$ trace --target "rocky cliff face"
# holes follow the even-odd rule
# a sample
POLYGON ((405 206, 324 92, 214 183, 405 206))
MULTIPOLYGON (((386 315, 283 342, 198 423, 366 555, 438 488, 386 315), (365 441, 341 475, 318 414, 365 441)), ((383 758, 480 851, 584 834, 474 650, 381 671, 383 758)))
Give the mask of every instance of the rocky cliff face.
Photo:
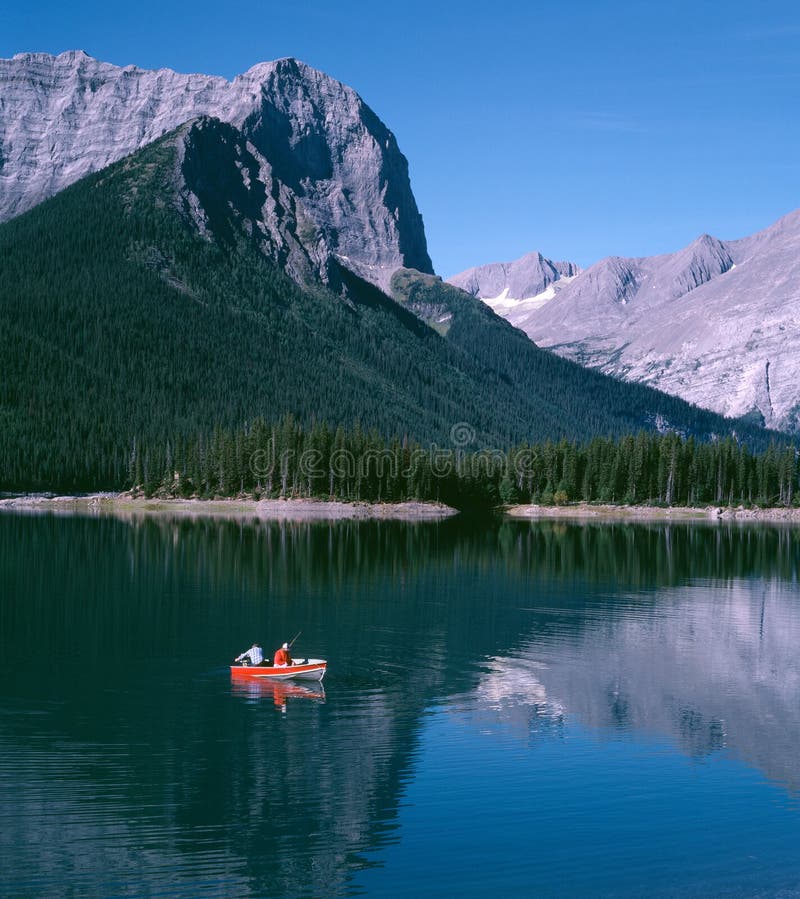
POLYGON ((230 82, 218 77, 179 74, 170 70, 148 71, 129 66, 122 68, 95 60, 79 50, 55 56, 28 52, 0 62, 0 222, 20 214, 91 171, 99 170, 188 121, 207 115, 235 126, 249 146, 252 159, 241 165, 269 169, 269 179, 282 186, 267 209, 272 218, 262 223, 267 230, 279 228, 286 200, 303 235, 294 235, 300 243, 316 242, 315 254, 326 262, 318 267, 322 277, 334 258, 360 276, 385 289, 395 269, 405 266, 431 271, 422 221, 410 187, 407 163, 391 133, 353 90, 293 58, 260 64, 230 82))
MULTIPOLYGON (((726 242, 705 234, 677 253, 645 258, 610 257, 595 264, 565 284, 563 278, 533 302, 491 306, 540 345, 574 360, 627 380, 639 381, 728 416, 752 415, 771 427, 800 432, 800 211, 796 211, 755 236, 726 242)), ((498 284, 477 295, 493 299, 498 284)))
POLYGON ((178 163, 174 178, 174 189, 183 213, 205 237, 229 245, 245 240, 255 244, 261 253, 273 261, 300 284, 318 278, 334 288, 342 286, 337 261, 320 229, 314 223, 296 194, 276 176, 272 164, 233 126, 210 117, 202 117, 179 127, 174 136, 178 163))

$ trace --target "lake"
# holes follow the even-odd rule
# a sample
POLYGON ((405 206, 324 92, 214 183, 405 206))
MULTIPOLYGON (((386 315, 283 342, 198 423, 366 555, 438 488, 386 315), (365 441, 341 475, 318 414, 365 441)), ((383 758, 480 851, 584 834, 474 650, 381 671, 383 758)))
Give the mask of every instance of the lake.
POLYGON ((0 519, 0 896, 475 897, 506 891, 519 896, 800 896, 800 529, 734 524, 583 524, 499 521, 279 523, 4 514, 0 519), (232 685, 227 665, 256 639, 270 652, 300 630, 294 653, 329 659, 324 685, 232 685))

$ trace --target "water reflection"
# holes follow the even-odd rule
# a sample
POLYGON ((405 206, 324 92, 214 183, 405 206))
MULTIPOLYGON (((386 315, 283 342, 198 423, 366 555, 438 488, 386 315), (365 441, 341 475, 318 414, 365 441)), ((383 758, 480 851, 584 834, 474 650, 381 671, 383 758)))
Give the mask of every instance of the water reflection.
POLYGON ((723 749, 797 792, 800 787, 800 766, 797 749, 800 733, 800 610, 797 587, 773 580, 702 584, 659 592, 655 606, 644 610, 639 603, 622 598, 616 615, 601 618, 589 615, 579 635, 562 631, 556 640, 531 639, 523 654, 542 663, 540 678, 546 694, 591 727, 634 730, 666 736, 691 756, 699 760, 723 749))
POLYGON ((499 725, 509 729, 525 742, 534 736, 543 735, 550 737, 563 733, 566 709, 562 702, 550 696, 541 679, 544 664, 526 656, 496 657, 487 660, 487 670, 473 690, 452 699, 453 707, 482 732, 490 733, 499 725))
POLYGON ((321 683, 310 686, 282 681, 276 682, 253 678, 243 679, 237 679, 231 678, 231 693, 254 703, 264 700, 271 700, 275 706, 285 712, 288 700, 311 700, 319 702, 325 702, 325 692, 321 683))
POLYGON ((798 787, 800 609, 797 592, 800 538, 796 529, 694 525, 574 525, 555 523, 258 523, 60 518, 0 515, 0 716, 0 848, 4 861, 0 892, 13 895, 53 894, 69 882, 101 895, 168 891, 173 895, 339 895, 348 892, 353 875, 396 839, 403 793, 414 774, 427 714, 432 707, 458 708, 487 733, 510 726, 534 747, 565 736, 572 720, 614 735, 660 734, 697 760, 728 752, 793 790, 798 787), (269 646, 302 628, 306 648, 331 661, 326 686, 230 682, 225 661, 255 638, 269 646), (26 664, 33 646, 56 666, 48 671, 26 664))
POLYGON ((800 594, 795 584, 773 581, 704 582, 681 588, 660 591, 653 597, 637 594, 616 596, 611 606, 602 598, 597 607, 583 610, 578 620, 567 609, 546 609, 536 615, 529 639, 514 655, 492 658, 474 690, 454 699, 484 729, 500 722, 524 737, 572 717, 583 725, 620 734, 635 732, 668 738, 685 753, 698 760, 724 750, 793 790, 800 791, 800 765, 797 752, 800 728, 800 594))

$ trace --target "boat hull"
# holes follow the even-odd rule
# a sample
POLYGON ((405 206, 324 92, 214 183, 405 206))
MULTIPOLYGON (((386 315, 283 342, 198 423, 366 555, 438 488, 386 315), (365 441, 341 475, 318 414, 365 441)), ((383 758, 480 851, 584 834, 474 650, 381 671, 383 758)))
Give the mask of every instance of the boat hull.
POLYGON ((231 678, 253 680, 264 679, 272 681, 293 680, 305 680, 322 681, 326 671, 327 661, 318 659, 305 659, 288 666, 281 667, 273 666, 243 666, 239 665, 231 666, 231 678))

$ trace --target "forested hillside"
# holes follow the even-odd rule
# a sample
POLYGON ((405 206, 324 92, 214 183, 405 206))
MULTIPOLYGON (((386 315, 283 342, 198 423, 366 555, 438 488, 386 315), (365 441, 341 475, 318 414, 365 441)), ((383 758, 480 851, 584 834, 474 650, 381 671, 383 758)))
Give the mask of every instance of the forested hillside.
POLYGON ((537 404, 536 427, 524 435, 531 439, 567 437, 581 439, 596 435, 636 433, 639 429, 672 430, 706 439, 731 433, 733 428, 739 437, 759 446, 766 446, 770 438, 763 430, 740 420, 735 424, 675 397, 660 393, 640 384, 624 384, 615 379, 581 367, 539 348, 521 331, 512 326, 477 299, 434 276, 406 269, 395 273, 391 284, 395 298, 445 335, 450 344, 457 346, 495 378, 498 384, 512 385, 521 398, 535 397, 537 404))
POLYGON ((468 422, 472 448, 507 446, 523 440, 585 439, 666 425, 703 438, 732 431, 757 447, 767 443, 763 431, 725 420, 658 393, 605 378, 543 352, 475 300, 451 288, 442 300, 440 281, 407 274, 398 288, 399 303, 343 270, 344 291, 335 294, 319 284, 299 286, 265 256, 253 230, 223 198, 217 198, 213 227, 202 234, 186 211, 188 190, 180 171, 191 126, 185 126, 129 158, 85 179, 0 229, 0 490, 114 489, 129 484, 131 459, 175 442, 205 439, 217 428, 242 429, 259 417, 271 423, 290 412, 300 424, 360 425, 381 435, 448 445, 453 425, 468 422), (445 305, 446 326, 425 324, 425 303, 445 305))

